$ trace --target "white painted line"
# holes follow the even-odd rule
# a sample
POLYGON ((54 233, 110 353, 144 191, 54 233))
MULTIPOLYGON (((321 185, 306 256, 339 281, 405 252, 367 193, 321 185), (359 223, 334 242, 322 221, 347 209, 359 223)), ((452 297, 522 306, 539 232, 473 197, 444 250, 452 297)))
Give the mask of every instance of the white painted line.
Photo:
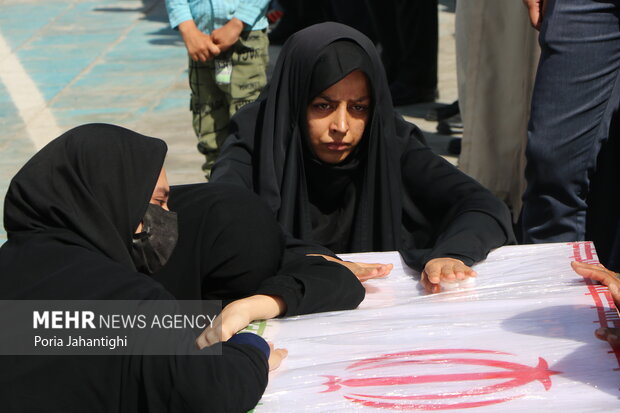
POLYGON ((34 145, 36 150, 40 149, 53 139, 62 133, 43 96, 20 62, 17 56, 11 50, 0 32, 0 80, 7 90, 26 128, 27 133, 34 145))

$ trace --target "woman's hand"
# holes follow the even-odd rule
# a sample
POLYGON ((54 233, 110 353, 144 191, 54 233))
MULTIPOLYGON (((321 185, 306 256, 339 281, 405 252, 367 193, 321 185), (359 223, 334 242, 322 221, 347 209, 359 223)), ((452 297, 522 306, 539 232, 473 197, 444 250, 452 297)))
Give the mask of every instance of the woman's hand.
POLYGON ((427 281, 431 284, 438 285, 442 281, 453 282, 463 280, 469 277, 474 277, 478 274, 472 269, 461 261, 453 258, 436 258, 427 262, 421 274, 423 280, 427 281))
POLYGON ((369 280, 369 279, 386 277, 391 272, 393 265, 391 264, 367 263, 343 261, 339 259, 330 256, 319 254, 307 254, 310 256, 320 256, 327 260, 341 264, 347 268, 362 282, 369 280))
POLYGON ((286 349, 281 348, 275 349, 273 343, 269 342, 270 354, 268 361, 269 371, 277 369, 280 365, 283 359, 287 357, 288 353, 286 349))
POLYGON ((572 262, 570 266, 580 275, 592 279, 601 283, 608 287, 611 294, 617 307, 620 307, 620 279, 618 278, 619 274, 607 269, 602 264, 589 264, 578 262, 572 262))
POLYGON ((265 295, 256 295, 234 301, 227 305, 208 328, 205 329, 196 340, 197 346, 201 349, 221 341, 226 341, 239 331, 245 328, 252 322, 256 320, 270 319, 278 316, 286 311, 286 305, 280 297, 265 295))
MULTIPOLYGON (((602 264, 587 264, 579 262, 572 262, 571 265, 577 274, 582 276, 599 282, 608 287, 617 308, 620 308, 620 279, 618 278, 618 274, 605 268, 602 264)), ((620 348, 620 328, 609 328, 603 327, 595 330, 595 336, 600 339, 608 342, 615 348, 620 348)))

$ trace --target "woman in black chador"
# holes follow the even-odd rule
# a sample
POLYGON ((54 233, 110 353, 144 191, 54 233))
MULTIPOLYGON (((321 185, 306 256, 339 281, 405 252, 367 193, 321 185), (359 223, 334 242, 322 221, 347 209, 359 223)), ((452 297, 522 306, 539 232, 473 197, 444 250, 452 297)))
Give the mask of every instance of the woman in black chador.
POLYGON ((331 256, 335 253, 398 250, 409 266, 422 271, 432 283, 473 275, 470 265, 485 258, 491 249, 514 241, 508 209, 487 190, 426 147, 421 132, 416 126, 405 121, 394 111, 384 71, 374 45, 365 36, 353 29, 337 23, 323 23, 305 29, 290 37, 280 53, 272 79, 255 103, 246 105, 232 120, 232 133, 227 139, 212 173, 212 182, 234 183, 251 189, 267 202, 279 222, 290 235, 287 242, 303 253, 331 256))
POLYGON ((2 411, 19 412, 149 411, 244 412, 255 406, 267 385, 268 366, 277 367, 286 352, 270 349, 261 337, 251 334, 232 335, 252 320, 306 312, 353 308, 362 300, 365 291, 353 274, 342 266, 317 257, 299 257, 283 252, 283 236, 270 211, 246 191, 210 183, 169 189, 162 166, 167 148, 164 142, 116 126, 96 124, 77 127, 51 142, 31 159, 12 180, 5 200, 4 221, 9 240, 0 248, 0 300, 162 300, 183 299, 221 299, 227 302, 225 323, 218 317, 222 332, 209 328, 196 340, 199 348, 223 339, 223 356, 209 356, 195 347, 193 332, 184 332, 190 355, 150 356, 36 356, 2 357, 0 396, 2 411), (168 210, 168 194, 172 196, 170 206, 176 213, 168 210), (189 202, 192 196, 201 203, 189 202))

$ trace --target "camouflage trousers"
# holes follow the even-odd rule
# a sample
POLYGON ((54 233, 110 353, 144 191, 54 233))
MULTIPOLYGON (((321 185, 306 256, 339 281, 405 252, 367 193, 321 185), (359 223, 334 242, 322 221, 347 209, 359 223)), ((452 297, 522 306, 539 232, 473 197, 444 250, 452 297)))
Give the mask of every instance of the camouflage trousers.
POLYGON ((196 62, 189 58, 189 80, 191 91, 191 97, 190 108, 193 114, 193 127, 199 142, 197 146, 199 151, 205 155, 206 160, 202 167, 207 179, 209 179, 211 169, 219 153, 219 149, 227 136, 230 118, 236 111, 246 104, 255 100, 266 83, 266 73, 268 62, 268 37, 264 31, 250 31, 242 34, 238 42, 231 48, 217 57, 206 62, 196 62), (222 67, 229 72, 222 74, 222 67), (216 80, 216 70, 218 75, 216 80))

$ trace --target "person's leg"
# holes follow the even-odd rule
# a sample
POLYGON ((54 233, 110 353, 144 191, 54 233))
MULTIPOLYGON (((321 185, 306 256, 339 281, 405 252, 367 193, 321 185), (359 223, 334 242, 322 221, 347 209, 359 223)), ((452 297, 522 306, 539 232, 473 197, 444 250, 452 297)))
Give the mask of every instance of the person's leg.
POLYGON ((438 30, 438 19, 437 0, 420 0, 416 1, 404 0, 366 0, 368 6, 374 19, 376 33, 382 48, 382 60, 386 70, 394 104, 398 105, 436 100, 437 76, 438 30))
POLYGON ((214 59, 206 62, 195 62, 189 58, 189 81, 191 92, 190 108, 193 115, 193 127, 198 140, 198 149, 206 158, 202 168, 207 180, 210 175, 210 171, 219 153, 219 144, 228 134, 229 115, 226 97, 218 87, 215 81, 214 59))
POLYGON ((364 3, 357 0, 339 0, 330 3, 334 13, 334 20, 352 27, 358 30, 367 36, 374 42, 376 41, 376 35, 372 23, 372 17, 369 10, 364 3))
POLYGON ((586 239, 594 241, 599 260, 609 269, 615 271, 620 271, 620 155, 620 120, 619 116, 614 116, 609 133, 609 138, 603 144, 599 153, 596 170, 591 179, 590 188, 587 201, 588 206, 586 224, 586 239))
POLYGON ((400 37, 401 53, 394 81, 390 86, 395 104, 405 104, 435 100, 437 91, 438 47, 438 0, 401 0, 397 2, 396 15, 396 25, 400 37))
POLYGON ((381 46, 381 56, 388 80, 390 83, 394 81, 398 68, 402 51, 402 47, 398 33, 394 27, 396 19, 396 0, 366 0, 366 4, 372 19, 373 26, 379 42, 381 46))
POLYGON ((284 251, 284 239, 281 230, 272 213, 255 194, 243 189, 220 184, 196 184, 171 187, 169 207, 178 214, 179 230, 179 240, 172 256, 164 268, 152 277, 160 282, 178 299, 217 299, 228 301, 252 295, 266 278, 274 276, 278 270, 284 251))
POLYGON ((231 57, 232 59, 232 72, 231 83, 226 90, 229 114, 232 117, 236 111, 248 103, 253 102, 257 98, 267 82, 268 53, 269 41, 266 33, 262 31, 253 31, 243 34, 236 45, 231 57))
POLYGON ((526 171, 527 187, 523 200, 522 221, 524 243, 577 241, 585 238, 587 198, 591 178, 601 143, 607 138, 612 114, 617 110, 619 103, 620 34, 618 12, 615 2, 571 0, 549 0, 540 35, 541 55, 533 96, 526 153, 527 163, 526 171))
POLYGON ((475 2, 456 2, 457 74, 459 89, 459 103, 464 127, 461 153, 459 159, 459 169, 475 179, 510 206, 515 218, 519 215, 524 184, 523 172, 525 163, 524 155, 530 107, 530 100, 539 54, 536 30, 529 25, 528 13, 522 3, 511 0, 479 0, 475 2))

